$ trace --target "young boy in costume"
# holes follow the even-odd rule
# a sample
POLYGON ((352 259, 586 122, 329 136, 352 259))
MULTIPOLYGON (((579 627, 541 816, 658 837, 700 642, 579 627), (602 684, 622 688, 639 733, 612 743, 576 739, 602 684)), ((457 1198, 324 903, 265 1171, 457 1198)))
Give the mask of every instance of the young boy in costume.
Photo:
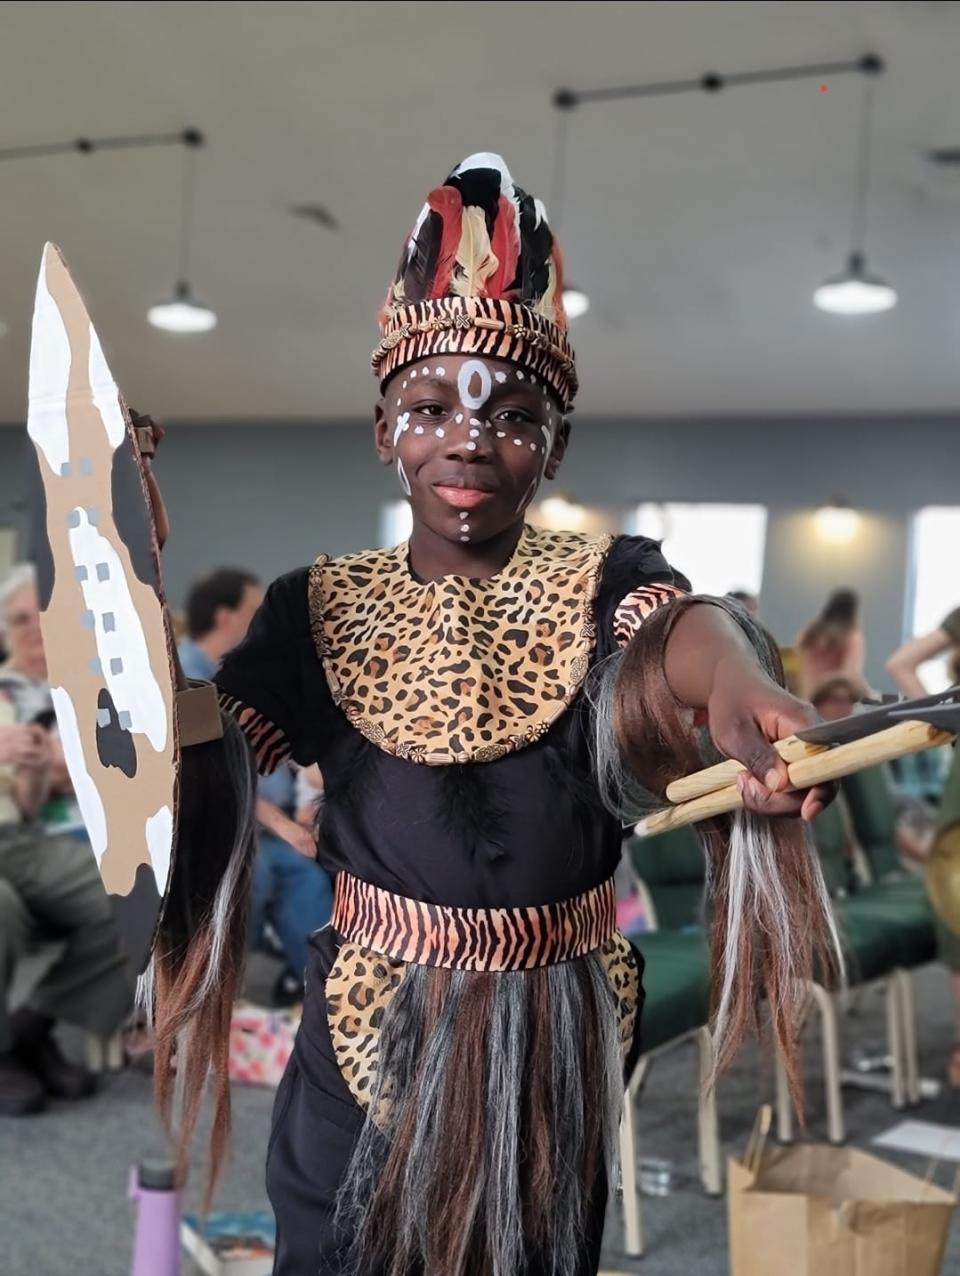
MULTIPOLYGON (((700 602, 649 539, 540 532, 525 524, 526 509, 563 461, 577 380, 563 312, 561 260, 542 205, 516 185, 499 155, 472 155, 426 198, 387 296, 373 366, 380 388, 374 430, 379 461, 394 468, 414 513, 408 545, 317 562, 273 583, 244 643, 227 657, 216 677, 223 708, 240 727, 265 773, 289 757, 324 774, 322 864, 336 879, 334 921, 310 941, 303 1026, 276 1101, 266 1175, 278 1226, 276 1274, 353 1273, 363 1276, 585 1276, 596 1272, 623 1081, 642 1038, 642 961, 615 929, 613 877, 620 853, 619 791, 628 776, 656 794, 700 757, 692 715, 707 721, 716 748, 747 765, 740 781, 747 814, 713 827, 708 840, 713 869, 720 1053, 729 1056, 764 991, 781 1045, 789 1051, 810 947, 826 930, 827 903, 802 825, 823 807, 828 791, 788 792, 785 767, 769 743, 815 720, 811 710, 776 685, 776 657, 741 609, 717 599, 700 602)), ((211 1063, 223 1098, 224 1040, 242 928, 249 817, 231 824, 232 847, 201 846, 205 818, 187 791, 175 881, 156 961, 159 1085, 166 1087, 163 1048, 177 1036, 189 1128, 211 1063)), ((232 728, 220 748, 247 803, 252 789, 232 728)))

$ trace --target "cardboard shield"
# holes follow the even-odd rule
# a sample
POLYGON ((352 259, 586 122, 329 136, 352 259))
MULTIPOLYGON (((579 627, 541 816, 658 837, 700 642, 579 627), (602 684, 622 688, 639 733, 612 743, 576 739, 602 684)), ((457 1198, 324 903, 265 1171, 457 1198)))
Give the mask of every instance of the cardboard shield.
POLYGON ((87 834, 132 964, 138 972, 146 965, 172 870, 179 763, 171 634, 164 604, 156 537, 135 434, 88 313, 57 247, 45 245, 36 293, 30 362, 28 433, 35 446, 40 474, 36 553, 42 627, 52 696, 66 761, 87 834))

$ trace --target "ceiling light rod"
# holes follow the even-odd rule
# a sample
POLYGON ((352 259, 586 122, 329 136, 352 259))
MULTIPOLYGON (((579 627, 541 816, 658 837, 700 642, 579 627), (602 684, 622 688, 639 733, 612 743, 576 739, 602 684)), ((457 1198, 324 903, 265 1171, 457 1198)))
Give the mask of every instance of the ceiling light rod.
POLYGON ((554 94, 553 105, 560 110, 570 110, 587 103, 675 95, 697 92, 716 93, 726 88, 749 84, 778 83, 809 78, 821 79, 855 73, 867 76, 877 76, 886 69, 882 58, 874 54, 865 54, 860 59, 724 74, 709 71, 698 78, 586 90, 561 89, 554 94))
POLYGON ((204 135, 199 129, 189 127, 173 133, 143 134, 92 139, 88 138, 78 138, 64 142, 0 148, 0 161, 35 158, 70 153, 91 154, 97 151, 131 149, 180 145, 190 149, 202 147, 205 143, 204 135))

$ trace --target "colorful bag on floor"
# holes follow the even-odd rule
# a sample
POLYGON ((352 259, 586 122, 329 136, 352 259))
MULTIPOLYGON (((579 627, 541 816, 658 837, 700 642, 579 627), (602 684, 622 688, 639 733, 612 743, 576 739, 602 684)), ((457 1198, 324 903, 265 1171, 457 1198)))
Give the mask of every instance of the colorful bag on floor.
POLYGON ((231 1023, 228 1070, 231 1081, 277 1087, 291 1055, 300 1019, 300 1010, 273 1010, 240 1001, 234 1008, 231 1023))
POLYGON ((770 1122, 769 1109, 763 1109, 743 1160, 731 1158, 728 1164, 728 1198, 731 1276, 941 1276, 943 1257, 957 1195, 933 1183, 933 1170, 923 1179, 859 1149, 815 1144, 769 1149, 765 1144, 770 1122))

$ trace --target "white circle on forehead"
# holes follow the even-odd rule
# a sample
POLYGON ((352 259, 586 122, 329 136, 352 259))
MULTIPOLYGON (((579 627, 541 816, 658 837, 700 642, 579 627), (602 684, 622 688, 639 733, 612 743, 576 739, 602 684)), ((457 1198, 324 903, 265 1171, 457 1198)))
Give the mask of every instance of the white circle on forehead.
POLYGON ((473 410, 481 408, 486 402, 490 395, 492 388, 492 380, 490 371, 486 363, 481 360, 472 359, 466 361, 461 367, 458 374, 458 390, 461 402, 464 407, 473 410), (471 386, 476 377, 479 381, 479 392, 475 395, 471 393, 471 386))
POLYGON ((506 373, 502 371, 499 371, 495 373, 495 378, 498 383, 502 383, 506 381, 507 377, 506 373))

